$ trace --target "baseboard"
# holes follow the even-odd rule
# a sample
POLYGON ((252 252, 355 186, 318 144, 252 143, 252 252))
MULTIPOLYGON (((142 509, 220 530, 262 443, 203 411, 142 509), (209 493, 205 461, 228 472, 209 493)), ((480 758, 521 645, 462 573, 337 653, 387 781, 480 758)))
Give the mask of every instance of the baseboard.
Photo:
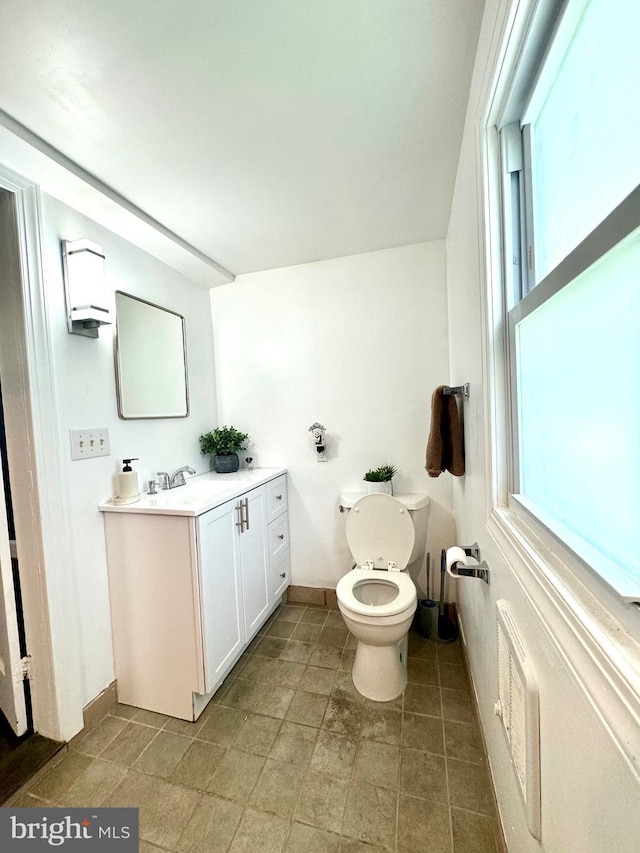
POLYGON ((458 613, 456 608, 456 619, 459 625, 460 644, 471 687, 471 694, 477 729, 480 734, 482 749, 487 768, 491 788, 493 809, 491 815, 494 827, 494 835, 499 853, 509 853, 500 816, 494 781, 485 738, 480 716, 479 706, 476 692, 469 663, 464 635, 462 620, 458 620, 458 613))
POLYGON ((335 589, 298 586, 292 585, 287 588, 286 595, 286 603, 313 606, 327 607, 337 609, 337 599, 335 589))

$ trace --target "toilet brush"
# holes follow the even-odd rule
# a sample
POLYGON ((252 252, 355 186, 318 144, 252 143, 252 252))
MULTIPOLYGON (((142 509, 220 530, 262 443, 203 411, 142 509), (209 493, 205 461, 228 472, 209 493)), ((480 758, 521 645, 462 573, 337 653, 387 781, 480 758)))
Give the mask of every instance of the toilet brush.
POLYGON ((441 576, 441 584, 438 623, 437 642, 446 643, 454 642, 457 638, 458 632, 457 627, 449 618, 445 612, 445 588, 446 566, 446 551, 442 548, 441 555, 441 564, 440 568, 441 576))
POLYGON ((431 562, 430 553, 427 553, 426 560, 426 592, 427 598, 418 600, 417 613, 417 629, 421 636, 427 639, 435 639, 437 634, 437 603, 430 598, 431 578, 430 566, 431 562))

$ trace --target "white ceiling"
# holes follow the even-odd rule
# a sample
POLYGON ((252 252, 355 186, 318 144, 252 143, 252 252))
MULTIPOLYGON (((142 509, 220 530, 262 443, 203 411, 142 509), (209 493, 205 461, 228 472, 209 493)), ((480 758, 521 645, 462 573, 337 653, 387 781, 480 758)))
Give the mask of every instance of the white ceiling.
POLYGON ((3 0, 0 16, 0 108, 54 148, 211 259, 236 274, 438 239, 445 237, 483 0, 29 0, 3 0))

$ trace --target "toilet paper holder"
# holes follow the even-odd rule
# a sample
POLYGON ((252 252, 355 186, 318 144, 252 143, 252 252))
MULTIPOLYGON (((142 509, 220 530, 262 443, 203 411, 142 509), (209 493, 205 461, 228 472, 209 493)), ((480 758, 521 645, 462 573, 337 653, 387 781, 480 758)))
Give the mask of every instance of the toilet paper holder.
POLYGON ((452 565, 452 574, 457 577, 472 577, 479 578, 488 584, 489 584, 489 567, 484 560, 475 566, 466 566, 458 562, 454 562, 452 565))
POLYGON ((460 550, 464 553, 465 557, 471 557, 477 561, 477 565, 469 565, 461 560, 454 560, 448 567, 449 574, 455 577, 471 577, 478 578, 489 584, 489 568, 486 562, 481 560, 481 551, 477 542, 470 546, 460 546, 460 550))

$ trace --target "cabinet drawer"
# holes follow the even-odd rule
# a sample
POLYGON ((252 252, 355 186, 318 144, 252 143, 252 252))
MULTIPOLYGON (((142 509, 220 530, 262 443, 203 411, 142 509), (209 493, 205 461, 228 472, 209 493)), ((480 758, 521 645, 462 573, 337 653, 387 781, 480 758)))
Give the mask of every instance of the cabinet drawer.
POLYGON ((270 593, 270 599, 273 603, 276 598, 282 594, 290 583, 290 556, 288 548, 275 562, 271 564, 269 573, 270 593))
POLYGON ((289 546, 288 519, 288 513, 284 513, 278 518, 269 524, 268 528, 269 546, 269 556, 270 562, 272 565, 289 546))
POLYGON ((267 520, 270 522, 286 511, 287 507, 287 487, 286 474, 281 476, 266 484, 267 502, 267 520))

